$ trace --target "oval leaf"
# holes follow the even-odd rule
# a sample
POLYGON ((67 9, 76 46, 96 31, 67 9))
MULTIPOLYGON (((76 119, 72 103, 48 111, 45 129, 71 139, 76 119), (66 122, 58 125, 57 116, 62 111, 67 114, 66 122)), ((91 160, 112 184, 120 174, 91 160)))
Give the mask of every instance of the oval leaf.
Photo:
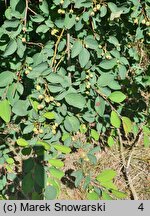
POLYGON ((51 120, 51 119, 55 119, 55 113, 51 112, 46 112, 43 116, 48 119, 51 120))
POLYGON ((82 108, 84 107, 86 102, 85 98, 81 95, 76 93, 70 93, 66 95, 65 98, 66 102, 70 105, 76 107, 80 109, 84 109, 82 108))
POLYGON ((25 139, 21 138, 20 138, 16 141, 19 146, 24 147, 28 146, 29 144, 25 139))
POLYGON ((85 67, 85 66, 88 62, 90 58, 90 54, 88 50, 86 48, 82 48, 82 49, 79 55, 79 62, 82 68, 85 67))
POLYGON ((96 178, 100 183, 105 182, 111 181, 117 174, 116 171, 115 171, 111 169, 107 169, 109 170, 105 170, 100 173, 96 178))
POLYGON ((55 144, 54 147, 55 149, 61 152, 66 154, 71 152, 71 150, 68 146, 64 146, 59 144, 55 144))
POLYGON ((52 166, 49 170, 51 175, 56 178, 59 179, 60 179, 64 176, 64 172, 60 170, 53 167, 52 166))
POLYGON ((8 101, 6 100, 4 100, 0 102, 0 116, 6 123, 10 122, 11 114, 11 108, 8 101))
POLYGON ((112 111, 111 113, 110 120, 111 124, 116 128, 119 128, 121 125, 121 121, 118 115, 115 111, 112 111))
POLYGON ((126 99, 126 95, 119 91, 116 91, 114 92, 109 95, 109 99, 114 102, 118 103, 122 102, 126 99))
POLYGON ((109 70, 113 68, 116 64, 116 60, 114 59, 110 59, 112 60, 104 60, 100 63, 100 67, 106 70, 109 70))
POLYGON ((130 133, 132 130, 132 124, 131 120, 127 117, 123 116, 122 118, 123 128, 126 134, 130 133))
POLYGON ((87 195, 87 199, 90 200, 99 200, 99 197, 97 193, 95 192, 89 192, 87 195))
POLYGON ((58 167, 56 168, 60 168, 64 166, 64 164, 61 160, 57 159, 50 159, 48 162, 53 166, 58 167))

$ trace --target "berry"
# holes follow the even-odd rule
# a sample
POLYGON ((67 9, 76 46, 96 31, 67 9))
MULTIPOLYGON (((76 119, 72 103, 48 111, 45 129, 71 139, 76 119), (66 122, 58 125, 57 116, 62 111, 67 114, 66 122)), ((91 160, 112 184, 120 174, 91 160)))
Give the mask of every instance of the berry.
POLYGON ((141 23, 144 24, 146 24, 146 20, 144 18, 141 23))
POLYGON ((95 12, 97 12, 97 7, 94 7, 93 10, 95 12))
POLYGON ((28 70, 26 70, 25 73, 27 75, 31 72, 28 70))
POLYGON ((61 106, 61 103, 57 102, 56 105, 57 106, 59 106, 57 107, 61 106))
POLYGON ((31 71, 32 71, 32 67, 30 66, 27 68, 31 71))
POLYGON ((58 127, 58 123, 55 123, 55 126, 58 127))
POLYGON ((52 125, 52 130, 55 130, 56 128, 56 126, 54 125, 52 125))
POLYGON ((50 101, 54 101, 54 97, 50 96, 50 101))
POLYGON ((74 12, 73 9, 69 9, 71 10, 68 12, 73 13, 74 12))
POLYGON ((33 130, 34 133, 37 134, 38 134, 38 129, 34 127, 33 130))
POLYGON ((94 16, 95 14, 93 10, 90 14, 90 16, 94 16))
POLYGON ((77 16, 75 19, 77 22, 81 19, 77 16))
POLYGON ((22 28, 23 32, 26 32, 27 30, 25 26, 22 28))
POLYGON ((55 134, 56 134, 56 130, 54 129, 52 129, 52 133, 55 134))
POLYGON ((101 5, 99 4, 96 5, 97 10, 99 10, 101 7, 101 5))
POLYGON ((23 44, 24 43, 26 42, 26 38, 23 37, 22 40, 23 44))
POLYGON ((138 18, 134 19, 134 24, 138 24, 138 19, 136 19, 138 18))
POLYGON ((39 95, 38 98, 40 100, 41 100, 45 97, 43 95, 39 95))
POLYGON ((37 107, 38 110, 40 110, 44 108, 44 105, 43 104, 39 104, 37 107))
POLYGON ((43 129, 40 129, 39 132, 41 134, 43 134, 44 130, 43 132, 43 129))
POLYGON ((49 96, 46 96, 45 98, 45 102, 48 103, 51 101, 49 96))
POLYGON ((40 85, 36 85, 36 90, 39 91, 41 90, 41 86, 40 85))

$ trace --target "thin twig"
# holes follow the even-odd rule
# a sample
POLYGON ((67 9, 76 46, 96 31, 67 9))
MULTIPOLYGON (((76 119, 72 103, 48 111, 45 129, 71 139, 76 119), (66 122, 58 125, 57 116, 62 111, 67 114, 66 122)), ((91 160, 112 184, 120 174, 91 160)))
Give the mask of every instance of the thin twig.
POLYGON ((132 154, 130 156, 127 163, 126 162, 124 155, 123 143, 121 135, 120 129, 117 129, 118 135, 119 136, 120 148, 121 157, 125 173, 126 179, 127 177, 129 187, 131 192, 134 199, 134 200, 138 200, 138 197, 135 189, 133 185, 132 180, 129 174, 129 168, 131 160, 132 154))
POLYGON ((28 9, 29 10, 35 15, 37 15, 37 13, 30 8, 29 6, 28 9))
POLYGON ((40 47, 43 48, 45 46, 41 43, 30 42, 26 42, 26 44, 31 45, 35 45, 40 47))
POLYGON ((24 26, 25 28, 27 24, 27 20, 28 8, 28 0, 26 0, 25 14, 24 19, 24 26))
POLYGON ((64 31, 64 29, 62 29, 62 31, 59 37, 58 38, 57 42, 55 43, 55 47, 54 54, 52 59, 51 68, 52 68, 55 61, 58 47, 60 41, 63 35, 64 31))

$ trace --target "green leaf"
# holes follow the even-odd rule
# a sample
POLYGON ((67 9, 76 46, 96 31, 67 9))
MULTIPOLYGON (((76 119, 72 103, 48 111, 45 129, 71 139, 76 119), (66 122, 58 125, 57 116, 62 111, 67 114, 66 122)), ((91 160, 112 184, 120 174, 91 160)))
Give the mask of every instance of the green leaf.
POLYGON ((100 183, 105 182, 111 181, 117 174, 116 171, 115 171, 111 169, 106 169, 108 170, 103 170, 96 178, 100 183))
POLYGON ((122 199, 126 198, 127 196, 127 194, 119 191, 117 190, 111 190, 112 194, 116 196, 117 198, 122 199))
POLYGON ((26 116, 28 114, 28 110, 27 110, 29 106, 29 101, 27 100, 18 100, 14 105, 12 109, 12 112, 16 114, 18 116, 26 116))
MULTIPOLYGON (((34 67, 33 68, 31 72, 27 75, 28 78, 33 79, 34 79, 42 75, 43 72, 47 69, 48 69, 48 64, 45 62, 43 62, 39 64, 34 67)), ((42 56, 41 57, 42 59, 42 56)))
POLYGON ((50 144, 46 143, 48 142, 41 141, 37 141, 37 143, 35 144, 43 146, 45 150, 50 150, 51 148, 50 144))
POLYGON ((48 4, 46 0, 42 0, 42 2, 43 3, 39 4, 39 8, 41 9, 44 14, 48 15, 49 13, 49 8, 48 4))
POLYGON ((100 182, 100 185, 108 189, 112 189, 117 190, 117 186, 111 181, 108 181, 104 182, 100 182))
POLYGON ((107 13, 107 7, 105 5, 101 5, 103 6, 100 8, 100 17, 104 17, 107 13))
POLYGON ((44 186, 45 182, 44 183, 45 174, 43 165, 36 163, 36 164, 34 168, 34 173, 33 174, 35 182, 42 188, 44 188, 45 184, 44 186))
POLYGON ((114 92, 109 95, 109 99, 114 102, 118 103, 122 102, 126 99, 126 95, 119 91, 116 91, 114 92))
POLYGON ((48 200, 52 200, 56 199, 57 195, 57 189, 53 186, 47 186, 45 189, 45 199, 48 200))
POLYGON ((12 158, 7 158, 6 161, 8 164, 14 164, 14 159, 12 158))
POLYGON ((105 200, 113 200, 111 196, 107 193, 104 191, 102 191, 102 199, 105 200))
POLYGON ((49 169, 51 175, 56 178, 60 179, 65 175, 64 172, 58 169, 51 167, 49 169))
POLYGON ((41 25, 39 25, 36 30, 36 33, 47 33, 45 32, 49 31, 49 27, 47 25, 43 24, 41 25))
POLYGON ((71 148, 70 148, 67 146, 62 145, 58 144, 55 144, 54 147, 55 149, 65 154, 70 153, 71 152, 71 148))
POLYGON ((109 147, 112 147, 114 144, 115 143, 113 138, 114 137, 110 136, 108 138, 108 142, 107 140, 109 147))
POLYGON ((70 93, 66 95, 65 98, 66 102, 70 105, 80 109, 83 109, 85 105, 86 101, 84 97, 80 94, 74 93, 70 93))
POLYGON ((105 100, 101 97, 98 96, 95 101, 95 109, 98 114, 102 117, 103 117, 105 110, 105 100))
POLYGON ((17 49, 17 42, 14 40, 10 40, 10 41, 6 47, 5 51, 3 55, 5 57, 12 55, 17 49))
POLYGON ((41 194, 36 193, 38 192, 33 192, 32 195, 32 200, 41 200, 42 198, 41 199, 41 194))
POLYGON ((11 114, 11 108, 9 104, 8 100, 4 99, 6 100, 1 101, 0 104, 0 116, 6 123, 10 122, 11 114))
POLYGON ((55 119, 55 113, 53 112, 46 112, 46 114, 45 112, 43 116, 48 119, 51 120, 51 119, 55 119))
POLYGON ((56 168, 60 168, 64 166, 64 164, 61 160, 57 159, 50 159, 48 162, 53 166, 58 167, 56 168))
POLYGON ((122 116, 122 118, 123 128, 126 134, 130 133, 132 130, 132 123, 130 119, 128 117, 122 116))
POLYGON ((79 54, 79 62, 82 68, 84 68, 89 61, 90 57, 90 53, 89 52, 86 48, 82 48, 81 52, 79 54))
POLYGON ((26 194, 32 192, 34 186, 34 182, 32 177, 32 173, 31 172, 26 175, 25 176, 22 181, 22 191, 26 194))
POLYGON ((112 60, 103 60, 100 64, 99 66, 104 69, 107 70, 109 70, 113 68, 117 63, 115 59, 110 59, 112 60))
POLYGON ((60 83, 60 85, 63 81, 64 83, 64 77, 58 74, 54 73, 50 73, 47 77, 46 75, 46 79, 50 82, 56 84, 56 83, 60 83))
POLYGON ((118 46, 119 44, 119 42, 117 38, 113 36, 109 36, 108 40, 109 42, 110 43, 114 45, 114 46, 118 46))
POLYGON ((72 136, 68 133, 65 133, 63 134, 61 139, 63 140, 61 141, 64 141, 71 137, 72 136))
POLYGON ((92 35, 90 35, 86 37, 85 40, 86 47, 92 49, 96 50, 98 46, 98 42, 96 41, 92 35))
POLYGON ((67 29, 71 29, 74 25, 76 22, 75 18, 76 20, 76 15, 72 14, 73 15, 69 15, 68 12, 65 17, 64 24, 66 28, 67 29))
POLYGON ((5 72, 0 73, 0 87, 4 87, 7 86, 12 83, 14 78, 14 74, 13 73, 8 71, 3 71, 5 72))
POLYGON ((28 134, 32 132, 33 132, 34 125, 32 124, 28 125, 23 129, 23 134, 28 134))
POLYGON ((82 49, 82 43, 78 40, 76 41, 75 41, 71 50, 71 57, 73 58, 79 55, 82 49))
POLYGON ((76 179, 75 181, 75 185, 77 188, 83 179, 84 177, 82 170, 76 170, 78 171, 73 171, 71 174, 72 177, 73 175, 76 179))
POLYGON ((120 118, 116 112, 114 111, 111 112, 110 120, 111 124, 116 128, 119 128, 121 126, 121 122, 120 118))
POLYGON ((99 200, 99 197, 97 193, 93 191, 94 192, 89 192, 87 195, 87 199, 90 200, 99 200))
POLYGON ((98 141, 99 139, 99 134, 96 130, 92 129, 91 128, 91 133, 92 139, 93 137, 95 141, 98 141))
POLYGON ((28 146, 29 144, 25 139, 21 138, 20 138, 16 141, 19 146, 24 147, 28 146))
POLYGON ((111 85, 110 84, 114 79, 114 75, 106 73, 104 73, 99 77, 97 82, 98 86, 103 87, 111 85))
POLYGON ((44 17, 42 15, 38 14, 37 14, 33 16, 31 16, 31 20, 34 22, 38 22, 37 23, 44 21, 44 17))
POLYGON ((77 118, 74 116, 68 116, 65 118, 64 125, 66 130, 70 132, 77 132, 78 131, 80 127, 80 123, 78 119, 79 118, 77 118))

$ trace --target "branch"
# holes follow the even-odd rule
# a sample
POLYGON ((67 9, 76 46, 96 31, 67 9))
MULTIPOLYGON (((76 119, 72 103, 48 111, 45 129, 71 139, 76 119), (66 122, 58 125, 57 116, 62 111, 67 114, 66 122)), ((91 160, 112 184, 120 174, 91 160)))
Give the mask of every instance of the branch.
MULTIPOLYGON (((52 61, 51 66, 52 68, 55 61, 58 47, 60 41, 63 35, 64 31, 64 29, 62 29, 62 31, 60 35, 57 40, 56 44, 55 45, 54 55, 52 61)), ((56 69, 55 68, 55 70, 56 70, 56 69)))
POLYGON ((31 45, 35 45, 40 47, 43 48, 45 46, 41 43, 30 42, 26 42, 26 44, 31 45))
POLYGON ((25 15, 24 18, 24 27, 26 27, 27 23, 27 19, 28 7, 28 0, 26 0, 25 15))
POLYGON ((133 150, 131 153, 128 159, 127 164, 126 162, 124 154, 123 143, 121 135, 120 129, 117 129, 118 134, 119 138, 120 148, 121 158, 123 165, 123 166, 125 173, 126 179, 127 177, 129 187, 131 192, 134 199, 134 200, 138 200, 138 197, 135 189, 132 183, 132 180, 129 174, 129 169, 130 165, 133 152, 133 150))

